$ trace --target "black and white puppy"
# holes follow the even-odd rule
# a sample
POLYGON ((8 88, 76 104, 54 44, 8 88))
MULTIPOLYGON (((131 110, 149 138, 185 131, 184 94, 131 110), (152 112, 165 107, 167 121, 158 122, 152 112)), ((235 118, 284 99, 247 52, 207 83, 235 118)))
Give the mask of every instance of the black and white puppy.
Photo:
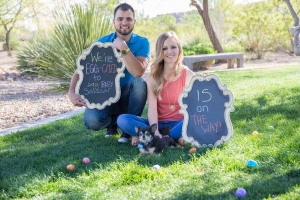
POLYGON ((138 146, 140 151, 140 155, 149 154, 156 154, 161 153, 161 151, 168 147, 180 147, 169 134, 170 128, 168 127, 161 127, 160 132, 163 138, 159 138, 161 137, 155 135, 155 132, 157 128, 157 124, 153 124, 148 128, 141 128, 138 126, 135 127, 136 132, 139 140, 139 144, 138 146))

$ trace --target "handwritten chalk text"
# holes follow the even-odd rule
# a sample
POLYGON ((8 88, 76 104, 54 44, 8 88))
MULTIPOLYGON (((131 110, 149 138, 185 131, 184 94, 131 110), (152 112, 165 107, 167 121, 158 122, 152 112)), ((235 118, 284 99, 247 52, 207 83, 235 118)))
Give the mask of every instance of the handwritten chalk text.
POLYGON ((204 105, 206 106, 197 106, 197 109, 196 107, 197 112, 205 112, 205 109, 207 113, 209 111, 208 106, 204 105))
POLYGON ((191 118, 193 118, 194 122, 194 125, 196 125, 208 123, 206 120, 208 119, 204 116, 206 115, 192 115, 191 118))
POLYGON ((96 55, 94 55, 91 53, 92 62, 113 62, 112 57, 113 56, 105 56, 105 52, 103 55, 99 55, 99 53, 98 51, 96 55))
POLYGON ((98 67, 97 64, 90 63, 86 63, 86 65, 85 70, 86 74, 105 73, 114 73, 118 72, 116 71, 117 69, 117 65, 115 64, 103 64, 103 65, 98 67))
POLYGON ((215 132, 217 133, 220 129, 218 128, 221 128, 221 122, 217 121, 215 122, 209 123, 204 126, 205 125, 201 125, 201 127, 204 133, 208 133, 215 132))
POLYGON ((212 122, 208 122, 208 120, 205 115, 191 115, 192 121, 193 121, 195 126, 200 126, 204 133, 214 132, 218 132, 219 131, 221 126, 221 122, 220 121, 212 122))
MULTIPOLYGON (((201 101, 203 102, 208 102, 212 99, 212 95, 209 91, 208 93, 208 89, 203 89, 201 93, 204 94, 206 99, 204 100, 201 101)), ((199 90, 197 90, 198 100, 199 102, 200 100, 200 94, 199 90)), ((202 98, 202 95, 201 96, 202 98)))
POLYGON ((91 87, 93 88, 88 89, 90 88, 84 88, 84 94, 85 96, 93 94, 106 93, 107 93, 113 88, 107 88, 101 89, 98 87, 91 87))

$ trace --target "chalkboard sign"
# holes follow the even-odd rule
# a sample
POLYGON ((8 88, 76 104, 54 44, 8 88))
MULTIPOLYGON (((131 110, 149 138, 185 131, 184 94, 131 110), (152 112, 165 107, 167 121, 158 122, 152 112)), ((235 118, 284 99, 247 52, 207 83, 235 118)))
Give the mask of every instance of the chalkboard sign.
POLYGON ((232 124, 230 118, 230 112, 234 112, 233 103, 233 94, 227 89, 227 85, 222 85, 222 84, 218 76, 214 75, 202 76, 197 75, 192 78, 188 87, 185 87, 183 92, 179 97, 179 104, 181 108, 179 112, 184 115, 184 119, 182 133, 184 140, 189 143, 198 147, 207 147, 217 146, 231 139, 233 132, 232 124))
POLYGON ((93 42, 88 49, 84 50, 82 54, 78 57, 76 62, 77 68, 76 72, 79 74, 79 79, 76 85, 75 93, 80 95, 86 101, 87 107, 91 109, 95 108, 100 110, 105 108, 107 106, 118 101, 120 97, 121 92, 120 85, 120 78, 124 76, 125 65, 121 56, 117 51, 112 45, 112 43, 93 42))

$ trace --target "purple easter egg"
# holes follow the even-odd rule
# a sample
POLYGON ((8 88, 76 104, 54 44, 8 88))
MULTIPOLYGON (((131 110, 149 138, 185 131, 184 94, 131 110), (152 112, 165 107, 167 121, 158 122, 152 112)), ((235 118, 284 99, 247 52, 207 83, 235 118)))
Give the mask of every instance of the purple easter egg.
POLYGON ((246 190, 242 188, 238 188, 236 191, 236 196, 240 198, 242 198, 246 196, 246 190))
POLYGON ((82 162, 85 164, 86 164, 90 163, 90 159, 88 157, 84 157, 86 158, 83 158, 82 162))

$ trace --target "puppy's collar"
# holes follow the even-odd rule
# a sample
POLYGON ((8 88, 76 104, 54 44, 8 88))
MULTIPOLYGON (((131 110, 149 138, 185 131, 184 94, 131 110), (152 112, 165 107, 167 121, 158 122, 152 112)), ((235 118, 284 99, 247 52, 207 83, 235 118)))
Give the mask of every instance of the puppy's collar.
POLYGON ((146 144, 147 145, 149 145, 153 140, 153 139, 146 144))
MULTIPOLYGON (((140 148, 144 148, 144 145, 145 144, 139 143, 137 147, 140 148)), ((146 146, 150 144, 153 140, 153 139, 146 144, 145 145, 146 146)))

